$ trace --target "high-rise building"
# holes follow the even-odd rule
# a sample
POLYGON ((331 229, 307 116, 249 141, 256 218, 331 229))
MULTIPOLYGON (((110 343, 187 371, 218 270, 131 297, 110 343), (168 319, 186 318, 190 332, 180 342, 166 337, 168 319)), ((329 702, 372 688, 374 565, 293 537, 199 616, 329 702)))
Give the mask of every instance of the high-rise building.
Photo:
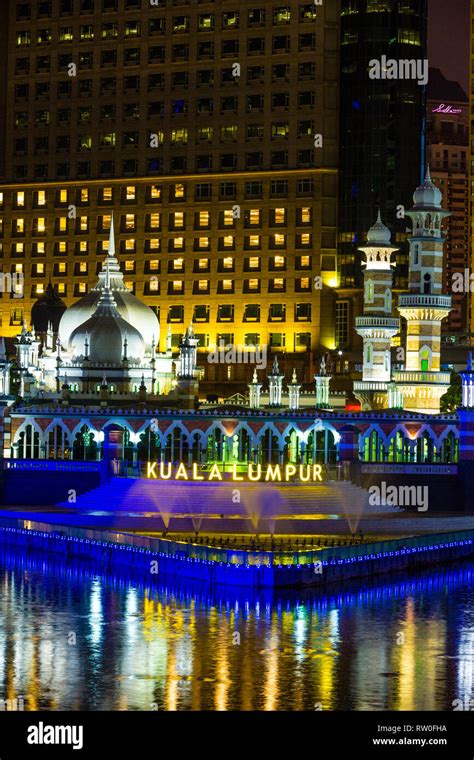
POLYGON ((244 388, 252 376, 253 366, 209 364, 205 355, 215 344, 265 345, 280 355, 280 368, 289 371, 296 363, 299 378, 312 381, 314 351, 334 348, 333 289, 336 284, 336 224, 338 181, 339 2, 249 1, 147 0, 9 0, 7 25, 2 16, 4 93, 3 149, 0 161, 3 177, 0 192, 1 240, 4 273, 24 278, 24 292, 4 292, 0 300, 2 334, 13 336, 50 280, 67 305, 92 288, 103 262, 112 212, 116 221, 117 253, 127 286, 156 311, 162 324, 160 350, 164 350, 169 323, 175 349, 191 320, 200 345, 198 361, 211 384, 238 382, 244 388))
POLYGON ((470 292, 464 288, 457 287, 452 275, 462 275, 461 280, 469 284, 469 277, 465 278, 465 271, 470 269, 469 242, 469 178, 468 174, 469 128, 469 103, 468 98, 459 83, 447 80, 439 69, 430 69, 427 103, 427 160, 431 170, 431 176, 443 194, 443 206, 451 213, 445 222, 444 288, 446 292, 452 292, 452 310, 443 323, 443 332, 459 334, 469 332, 469 316, 470 292))
POLYGON ((341 169, 339 199, 338 257, 340 286, 336 320, 336 343, 342 347, 351 345, 355 334, 350 328, 354 317, 363 311, 361 254, 359 250, 379 208, 382 217, 394 233, 394 243, 399 249, 394 277, 394 288, 399 290, 407 287, 408 266, 407 221, 402 214, 410 205, 412 192, 422 178, 425 86, 427 78, 427 0, 341 0, 341 169))

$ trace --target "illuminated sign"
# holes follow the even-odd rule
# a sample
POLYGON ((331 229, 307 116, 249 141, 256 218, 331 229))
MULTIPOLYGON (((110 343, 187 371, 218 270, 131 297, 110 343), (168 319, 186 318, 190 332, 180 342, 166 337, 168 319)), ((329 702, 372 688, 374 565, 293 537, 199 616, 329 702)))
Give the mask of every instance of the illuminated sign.
POLYGON ((458 114, 462 113, 462 109, 460 108, 453 108, 452 106, 442 103, 437 106, 437 107, 432 109, 432 112, 435 113, 454 114, 458 114))
MULTIPOLYGON (((296 465, 292 464, 282 465, 265 465, 249 463, 244 473, 238 473, 238 464, 233 464, 229 474, 232 481, 271 482, 291 482, 295 481, 308 482, 322 482, 322 465, 296 465)), ((194 481, 223 481, 226 473, 219 468, 218 464, 213 464, 209 472, 200 472, 200 465, 194 462, 189 468, 182 462, 176 465, 160 462, 147 462, 147 479, 194 481)))

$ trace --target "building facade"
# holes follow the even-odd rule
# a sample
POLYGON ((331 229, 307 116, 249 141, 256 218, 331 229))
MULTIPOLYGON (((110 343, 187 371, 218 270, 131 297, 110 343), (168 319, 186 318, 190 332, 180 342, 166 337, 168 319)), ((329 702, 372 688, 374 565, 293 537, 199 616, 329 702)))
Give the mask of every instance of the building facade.
POLYGON ((354 318, 363 312, 363 276, 359 249, 379 207, 383 220, 389 220, 393 230, 393 241, 399 248, 394 276, 394 288, 404 290, 408 281, 408 248, 406 240, 406 222, 399 208, 409 208, 412 193, 422 177, 424 141, 425 95, 424 77, 408 76, 396 70, 396 76, 387 73, 387 61, 401 62, 405 60, 420 62, 420 72, 427 59, 427 0, 409 0, 402 2, 387 0, 341 0, 341 175, 339 192, 338 251, 339 289, 336 322, 336 345, 341 348, 360 347, 359 340, 351 328, 354 318), (381 67, 369 77, 370 64, 374 61, 381 67))
MULTIPOLYGON (((459 83, 446 80, 440 69, 430 69, 427 103, 427 161, 430 166, 431 175, 443 194, 443 206, 451 213, 445 223, 445 251, 444 284, 446 292, 452 293, 452 310, 443 324, 443 332, 450 334, 472 333, 470 313, 471 293, 465 286, 466 281, 465 272, 470 269, 470 246, 469 231, 470 227, 469 176, 469 125, 468 98, 459 83), (462 275, 458 284, 453 275, 462 275)), ((470 285, 469 275, 467 281, 470 285)))

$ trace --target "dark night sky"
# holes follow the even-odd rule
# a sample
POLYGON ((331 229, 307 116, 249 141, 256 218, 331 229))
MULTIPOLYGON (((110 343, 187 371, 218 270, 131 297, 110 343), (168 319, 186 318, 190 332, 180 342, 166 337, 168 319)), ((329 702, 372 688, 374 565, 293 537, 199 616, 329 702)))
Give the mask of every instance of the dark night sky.
POLYGON ((468 95, 469 82, 469 0, 428 0, 429 36, 428 40, 429 50, 429 65, 441 69, 446 78, 459 81, 468 95))

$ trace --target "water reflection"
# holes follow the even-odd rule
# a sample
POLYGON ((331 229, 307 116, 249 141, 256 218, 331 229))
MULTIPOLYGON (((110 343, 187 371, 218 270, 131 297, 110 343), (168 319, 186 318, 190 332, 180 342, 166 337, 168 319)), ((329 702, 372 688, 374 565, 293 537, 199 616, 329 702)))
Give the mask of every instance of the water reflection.
POLYGON ((0 557, 1 608, 0 613, 0 700, 24 699, 26 709, 151 710, 337 710, 450 710, 455 698, 468 702, 473 696, 474 668, 474 604, 470 590, 474 576, 474 565, 466 564, 456 569, 440 569, 436 574, 397 579, 372 589, 354 588, 324 599, 307 593, 264 593, 256 595, 247 590, 223 589, 213 592, 200 584, 147 585, 141 577, 102 574, 89 565, 39 555, 26 557, 8 551, 0 557))

